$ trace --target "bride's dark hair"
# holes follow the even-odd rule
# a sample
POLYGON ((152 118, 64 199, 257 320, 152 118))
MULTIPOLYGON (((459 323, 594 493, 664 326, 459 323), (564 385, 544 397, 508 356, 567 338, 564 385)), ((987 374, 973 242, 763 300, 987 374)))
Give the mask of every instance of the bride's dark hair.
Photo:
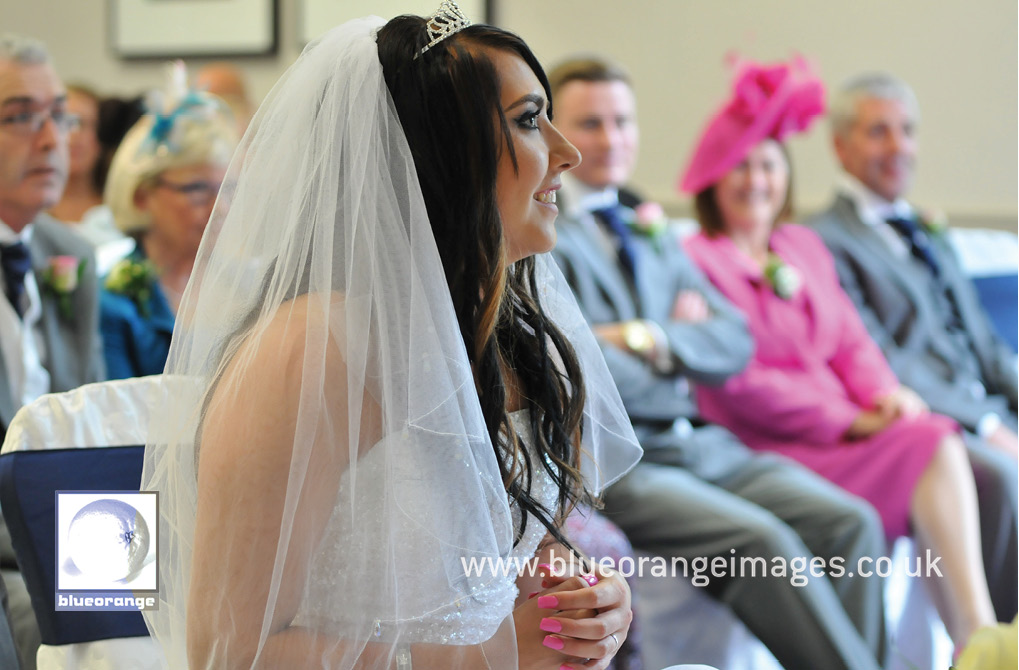
POLYGON ((584 395, 580 366, 572 346, 544 313, 535 282, 533 257, 507 264, 496 196, 497 165, 503 137, 515 168, 516 156, 508 122, 501 109, 499 80, 488 50, 508 51, 522 58, 535 73, 550 100, 547 77, 527 45, 515 34, 487 25, 473 25, 440 42, 418 58, 414 57, 428 42, 424 18, 404 15, 390 21, 378 32, 378 49, 385 79, 410 146, 459 325, 474 372, 485 421, 496 452, 507 491, 528 514, 522 514, 516 537, 521 538, 529 516, 534 515, 560 543, 571 546, 560 530, 562 520, 576 502, 586 499, 578 467, 584 395), (533 473, 506 410, 506 371, 513 371, 521 384, 537 452, 534 462, 544 468, 559 487, 556 509, 547 509, 532 494, 533 473))

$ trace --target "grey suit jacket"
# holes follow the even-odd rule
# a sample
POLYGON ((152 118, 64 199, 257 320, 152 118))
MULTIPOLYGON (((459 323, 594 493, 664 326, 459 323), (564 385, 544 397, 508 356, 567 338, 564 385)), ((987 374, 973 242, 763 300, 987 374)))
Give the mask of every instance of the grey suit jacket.
POLYGON ((942 235, 931 236, 941 273, 954 298, 964 330, 969 338, 979 366, 979 372, 968 373, 958 345, 948 334, 942 302, 933 299, 929 271, 921 262, 911 257, 905 261, 897 257, 874 229, 861 220, 852 201, 840 195, 828 209, 808 220, 822 237, 834 256, 842 285, 853 300, 871 334, 881 347, 901 381, 921 394, 933 410, 953 417, 972 431, 983 414, 994 411, 1007 420, 1016 410, 1017 360, 1015 354, 996 334, 981 306, 971 281, 964 274, 953 251, 942 235), (989 395, 983 398, 973 395, 975 382, 981 382, 989 395))
MULTIPOLYGON (((105 372, 98 322, 98 288, 92 248, 85 240, 47 215, 41 213, 34 222, 30 251, 32 258, 32 270, 39 285, 43 310, 41 323, 46 349, 46 368, 50 374, 52 392, 67 391, 84 384, 104 380, 105 372), (81 280, 72 297, 72 318, 68 319, 61 315, 56 297, 44 290, 42 278, 51 256, 70 255, 84 260, 87 264, 81 280)), ((20 405, 9 385, 4 361, 0 356, 0 423, 5 431, 20 405)))
MULTIPOLYGON (((46 368, 50 374, 51 392, 67 391, 87 383, 102 381, 105 377, 105 368, 99 331, 98 286, 92 248, 86 241, 46 214, 40 214, 34 222, 30 250, 32 261, 32 271, 40 288, 42 307, 41 325, 46 349, 46 368), (72 298, 72 318, 68 319, 61 315, 56 297, 44 290, 42 278, 51 256, 71 255, 84 260, 87 264, 72 298)), ((5 362, 0 356, 0 437, 4 434, 20 405, 10 386, 5 362)), ((14 560, 14 552, 6 526, 0 517, 0 563, 10 567, 14 560)))
POLYGON ((640 358, 611 346, 602 347, 606 361, 647 457, 656 461, 656 450, 687 446, 681 435, 670 429, 676 418, 700 418, 687 380, 716 385, 745 368, 753 349, 753 343, 742 316, 707 280, 686 255, 675 231, 669 230, 653 242, 647 237, 635 236, 638 255, 637 273, 632 286, 614 254, 608 252, 586 223, 560 213, 557 223, 558 242, 553 254, 575 294, 581 309, 592 325, 640 318, 655 321, 667 335, 671 351, 678 365, 675 375, 661 375, 640 358), (706 298, 712 314, 710 319, 701 323, 688 323, 670 319, 677 292, 686 289, 695 290, 706 298))

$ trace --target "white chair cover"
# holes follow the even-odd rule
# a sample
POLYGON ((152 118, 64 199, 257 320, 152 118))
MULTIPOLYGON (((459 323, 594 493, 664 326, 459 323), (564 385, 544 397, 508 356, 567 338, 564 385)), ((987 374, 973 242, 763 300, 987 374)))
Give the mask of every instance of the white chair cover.
MULTIPOLYGON (((32 450, 141 445, 145 443, 151 414, 164 407, 169 394, 186 392, 184 384, 156 376, 112 381, 87 385, 69 392, 45 395, 18 411, 8 430, 1 453, 32 450)), ((161 667, 159 650, 151 637, 134 637, 55 646, 42 644, 37 653, 37 667, 41 670, 155 670, 161 667)))

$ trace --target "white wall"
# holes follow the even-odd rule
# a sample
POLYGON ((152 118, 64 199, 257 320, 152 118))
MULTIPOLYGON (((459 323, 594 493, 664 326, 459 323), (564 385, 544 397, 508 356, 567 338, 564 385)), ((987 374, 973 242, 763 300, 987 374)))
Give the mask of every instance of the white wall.
MULTIPOLYGON (((672 187, 705 120, 725 97, 729 80, 723 57, 732 49, 758 60, 783 59, 797 50, 813 59, 830 88, 863 69, 886 69, 909 81, 916 90, 922 109, 920 168, 913 196, 922 204, 939 207, 959 217, 1002 217, 1014 228, 1017 208, 1017 142, 1017 3, 1011 0, 929 2, 925 0, 843 0, 835 3, 812 0, 628 0, 618 3, 560 0, 545 2, 511 0, 500 3, 500 23, 523 34, 545 64, 550 65, 578 50, 608 52, 631 69, 637 91, 643 142, 635 183, 665 203, 679 197, 672 187)), ((798 205, 803 212, 827 202, 835 173, 826 124, 818 124, 810 134, 790 142, 796 172, 798 205)))
MULTIPOLYGON (((922 106, 920 175, 912 196, 923 206, 944 208, 957 223, 986 223, 1012 228, 1016 225, 1019 172, 1017 154, 1019 7, 1014 0, 980 0, 933 3, 928 0, 856 0, 824 3, 811 0, 546 0, 495 0, 497 23, 522 34, 547 66, 575 52, 602 52, 617 59, 632 70, 638 97, 642 132, 642 155, 634 182, 645 194, 676 210, 687 203, 672 187, 703 122, 725 95, 728 79, 723 56, 732 49, 759 60, 786 58, 796 50, 812 58, 832 86, 861 69, 889 69, 914 85, 922 106)), ((84 81, 111 93, 134 93, 161 82, 161 63, 118 60, 107 45, 107 2, 100 0, 0 0, 0 29, 33 35, 47 42, 65 79, 84 81)), ((808 212, 827 201, 835 173, 824 123, 809 135, 792 141, 800 209, 808 212)), ((280 48, 277 56, 240 59, 256 95, 264 95, 301 48, 297 36, 302 0, 280 0, 280 48)), ((429 14, 437 0, 407 0, 429 14)))

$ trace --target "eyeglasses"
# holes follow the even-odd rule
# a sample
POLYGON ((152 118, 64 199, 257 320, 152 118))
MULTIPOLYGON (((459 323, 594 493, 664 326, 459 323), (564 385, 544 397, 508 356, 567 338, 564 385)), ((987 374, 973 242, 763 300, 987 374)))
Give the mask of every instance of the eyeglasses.
POLYGON ((80 117, 60 107, 47 109, 26 110, 15 112, 0 112, 0 130, 22 136, 34 136, 40 131, 47 120, 52 120, 57 130, 63 134, 79 128, 81 121, 80 117))
POLYGON ((199 206, 204 206, 214 201, 222 186, 222 182, 214 182, 202 180, 198 180, 184 183, 177 183, 160 178, 155 181, 155 186, 166 188, 187 198, 192 205, 199 206))

